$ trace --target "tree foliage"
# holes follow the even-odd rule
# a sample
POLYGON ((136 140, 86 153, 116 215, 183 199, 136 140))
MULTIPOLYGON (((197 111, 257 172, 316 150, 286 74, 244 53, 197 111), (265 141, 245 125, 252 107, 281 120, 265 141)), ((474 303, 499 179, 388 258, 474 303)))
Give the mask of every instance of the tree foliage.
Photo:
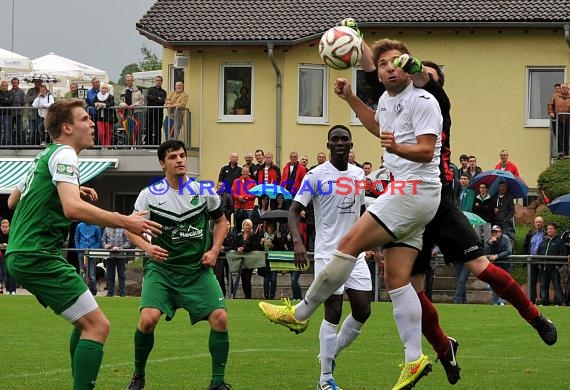
POLYGON ((140 71, 145 71, 162 70, 162 60, 158 58, 158 56, 151 51, 151 49, 143 45, 140 50, 143 58, 138 64, 140 71))
POLYGON ((135 72, 140 72, 141 70, 138 64, 134 63, 131 64, 127 65, 126 65, 123 69, 120 75, 120 77, 117 83, 117 84, 121 85, 125 85, 125 77, 127 74, 131 74, 135 72))

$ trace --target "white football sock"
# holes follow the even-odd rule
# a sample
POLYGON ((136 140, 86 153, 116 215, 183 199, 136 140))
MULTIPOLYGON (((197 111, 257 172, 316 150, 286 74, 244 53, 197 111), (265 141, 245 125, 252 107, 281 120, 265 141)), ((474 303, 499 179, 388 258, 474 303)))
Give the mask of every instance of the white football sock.
POLYGON ((333 377, 332 372, 332 363, 334 356, 337 334, 338 325, 335 325, 323 319, 319 333, 320 348, 319 357, 321 368, 320 383, 325 382, 333 377))
POLYGON ((390 291, 389 292, 393 305, 393 314, 401 340, 404 345, 405 351, 405 362, 416 361, 422 353, 421 336, 422 338, 421 319, 421 305, 417 294, 410 283, 404 286, 390 291))
POLYGON ((336 249, 330 261, 314 280, 307 292, 304 299, 295 306, 295 316, 297 320, 302 321, 309 319, 316 309, 336 290, 346 281, 353 269, 357 259, 354 257, 340 252, 336 249))
POLYGON ((351 312, 345 319, 342 324, 340 331, 337 336, 336 340, 336 344, 335 357, 339 355, 341 351, 350 345, 360 334, 363 323, 356 321, 353 317, 351 312))

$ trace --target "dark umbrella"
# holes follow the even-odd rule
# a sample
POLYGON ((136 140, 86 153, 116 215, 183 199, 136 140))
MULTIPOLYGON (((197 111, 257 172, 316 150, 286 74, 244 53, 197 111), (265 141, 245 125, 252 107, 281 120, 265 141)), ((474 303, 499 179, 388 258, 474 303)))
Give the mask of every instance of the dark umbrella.
POLYGON ((519 177, 513 175, 510 171, 497 170, 488 170, 476 175, 472 180, 470 187, 478 190, 480 183, 485 183, 489 189, 489 194, 494 195, 498 190, 499 184, 503 182, 507 184, 508 193, 515 198, 525 198, 528 192, 528 187, 524 181, 519 177))
POLYGON ((286 222, 288 218, 288 211, 286 210, 271 210, 260 216, 260 220, 263 221, 284 221, 286 222))
POLYGON ((43 82, 52 83, 56 83, 60 81, 56 76, 48 73, 31 73, 23 77, 23 81, 30 82, 34 81, 35 80, 40 80, 43 82))
POLYGON ((548 207, 553 214, 557 214, 566 216, 570 216, 570 194, 566 194, 557 198, 548 205, 548 207))

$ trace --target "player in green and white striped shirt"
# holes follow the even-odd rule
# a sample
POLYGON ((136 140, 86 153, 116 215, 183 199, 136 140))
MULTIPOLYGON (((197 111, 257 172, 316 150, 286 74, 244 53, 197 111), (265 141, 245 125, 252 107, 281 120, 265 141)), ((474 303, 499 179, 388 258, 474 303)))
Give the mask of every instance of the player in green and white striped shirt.
POLYGON ((230 387, 225 383, 224 378, 229 349, 226 306, 223 293, 213 271, 219 253, 225 237, 226 223, 220 200, 213 187, 205 187, 187 177, 187 157, 185 143, 170 139, 159 146, 158 159, 166 177, 141 191, 135 203, 135 212, 148 211, 150 220, 160 223, 163 227, 163 234, 150 241, 128 234, 130 241, 151 256, 144 261, 144 282, 141 296, 140 320, 134 336, 135 352, 135 371, 127 390, 139 390, 144 387, 146 362, 154 344, 154 330, 163 313, 167 321, 171 320, 179 308, 184 309, 189 313, 191 324, 207 319, 211 328, 208 344, 212 362, 212 376, 208 390, 226 390, 230 387), (209 228, 210 219, 215 221, 213 236, 209 228))
POLYGON ((93 389, 103 356, 103 346, 109 331, 109 322, 73 266, 66 261, 61 251, 69 230, 70 220, 81 220, 103 226, 121 227, 137 235, 148 234, 155 235, 160 233, 161 225, 145 219, 142 212, 127 216, 102 210, 83 200, 97 200, 97 193, 92 189, 79 186, 78 152, 93 145, 93 123, 83 108, 84 100, 73 99, 59 101, 50 106, 44 123, 53 142, 37 155, 23 185, 10 196, 10 205, 17 203, 10 234, 10 240, 6 253, 6 261, 9 272, 22 286, 35 295, 38 301, 73 324, 70 346, 74 390, 93 389))

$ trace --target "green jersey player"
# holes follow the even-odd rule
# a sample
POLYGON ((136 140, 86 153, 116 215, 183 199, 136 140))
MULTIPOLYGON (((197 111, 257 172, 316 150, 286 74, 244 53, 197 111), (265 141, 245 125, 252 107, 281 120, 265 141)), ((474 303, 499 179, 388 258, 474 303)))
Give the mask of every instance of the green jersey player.
POLYGON ((151 256, 144 261, 144 282, 141 295, 140 320, 134 336, 135 352, 135 371, 127 390, 138 390, 144 388, 146 362, 154 344, 154 330, 163 313, 168 321, 173 318, 178 308, 184 309, 189 313, 191 324, 208 319, 211 328, 208 345, 212 361, 212 378, 208 390, 225 390, 230 388, 223 379, 229 350, 225 299, 213 270, 225 236, 226 221, 219 198, 214 189, 202 186, 186 176, 187 155, 184 143, 176 140, 168 140, 160 145, 157 158, 166 177, 142 190, 135 203, 135 212, 148 211, 148 218, 163 225, 163 234, 150 240, 128 234, 130 241, 151 256), (210 218, 215 221, 212 237, 209 227, 210 218))
POLYGON ((37 155, 29 172, 22 184, 11 196, 10 206, 16 204, 6 256, 8 270, 18 283, 35 295, 41 304, 51 309, 74 325, 70 341, 71 364, 74 390, 93 389, 102 359, 104 343, 109 331, 109 322, 73 266, 66 261, 61 252, 69 229, 70 220, 81 220, 98 225, 121 227, 137 235, 160 233, 160 225, 142 217, 142 212, 127 216, 99 209, 82 199, 97 200, 97 193, 92 189, 79 186, 78 152, 93 145, 93 123, 83 108, 84 100, 74 99, 59 101, 50 106, 44 123, 53 142, 37 155))

